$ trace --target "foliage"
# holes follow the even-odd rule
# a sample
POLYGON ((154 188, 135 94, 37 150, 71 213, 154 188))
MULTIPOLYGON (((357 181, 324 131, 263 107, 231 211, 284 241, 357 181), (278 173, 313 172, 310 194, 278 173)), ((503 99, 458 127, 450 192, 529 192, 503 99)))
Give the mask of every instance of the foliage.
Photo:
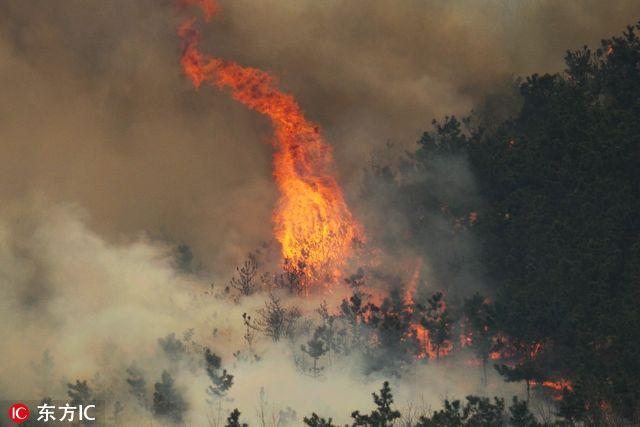
POLYGON ((435 292, 427 301, 426 307, 417 303, 417 310, 421 313, 420 322, 423 327, 429 332, 430 341, 433 346, 436 353, 436 358, 440 357, 442 348, 451 340, 451 330, 453 325, 453 321, 450 316, 450 312, 446 307, 444 300, 444 295, 440 292, 435 292))
POLYGON ((327 353, 329 349, 327 343, 323 340, 324 330, 324 326, 320 326, 315 329, 312 339, 308 340, 306 345, 301 345, 301 350, 313 359, 313 366, 311 370, 313 377, 318 377, 323 369, 317 365, 319 358, 327 353))
POLYGON ((431 417, 422 416, 415 427, 499 427, 503 426, 524 427, 541 427, 529 410, 526 402, 520 401, 514 396, 513 403, 509 410, 509 416, 505 410, 504 400, 496 397, 492 399, 471 395, 466 397, 466 402, 463 406, 459 400, 450 401, 444 400, 444 409, 434 412, 431 417))
POLYGON ((400 418, 401 415, 399 411, 391 408, 393 401, 393 396, 388 382, 385 381, 379 395, 375 393, 372 394, 374 402, 378 408, 367 415, 363 415, 357 410, 352 413, 351 416, 354 420, 353 426, 378 426, 380 427, 391 426, 394 420, 400 418))
POLYGON ((177 362, 184 357, 186 351, 186 347, 184 343, 178 338, 176 338, 175 333, 172 333, 163 338, 158 339, 158 344, 164 353, 171 362, 177 362))
POLYGON ((223 369, 221 363, 221 358, 214 353, 209 348, 205 348, 204 356, 205 366, 205 370, 212 383, 207 389, 207 393, 214 398, 224 397, 233 384, 233 375, 229 374, 226 369, 223 369))
POLYGON ((155 416, 166 419, 176 424, 181 424, 183 421, 184 413, 186 412, 187 406, 180 392, 175 388, 172 376, 166 370, 162 373, 160 382, 156 382, 154 386, 153 403, 152 409, 155 416))
POLYGON ((425 246, 437 285, 456 286, 464 269, 474 268, 496 296, 491 313, 479 313, 484 307, 469 308, 475 332, 484 321, 489 330, 474 349, 485 362, 497 332, 504 337, 515 365, 498 368, 508 380, 539 381, 552 377, 568 378, 581 392, 573 397, 581 403, 569 411, 568 419, 578 419, 575 410, 594 420, 603 405, 631 420, 640 408, 640 325, 640 220, 640 120, 640 23, 617 37, 602 41, 599 50, 586 48, 567 53, 565 73, 528 76, 520 86, 520 102, 508 103, 522 106, 496 122, 476 115, 461 121, 452 116, 434 124, 434 130, 423 135, 408 167, 384 175, 383 179, 391 175, 397 188, 393 196, 405 209, 412 230, 411 239, 416 246, 425 246), (461 171, 467 169, 473 173, 473 180, 456 180, 449 170, 461 171), (531 348, 543 343, 543 351, 532 357, 531 348), (477 257, 464 250, 475 247, 479 249, 477 257), (429 247, 428 239, 438 243, 429 247))
POLYGON ((227 422, 225 427, 248 427, 248 424, 244 423, 241 423, 239 419, 241 414, 239 410, 236 407, 230 414, 227 419, 227 422))
POLYGON ((487 373, 486 369, 491 353, 499 349, 499 342, 497 338, 497 332, 494 309, 493 305, 483 298, 480 294, 476 293, 469 299, 465 301, 463 310, 470 339, 469 343, 475 354, 480 358, 483 374, 483 384, 487 386, 487 373))
POLYGON ((319 417, 316 413, 312 413, 311 417, 304 417, 303 420, 304 424, 310 427, 337 427, 332 423, 332 419, 330 418, 327 419, 319 417))

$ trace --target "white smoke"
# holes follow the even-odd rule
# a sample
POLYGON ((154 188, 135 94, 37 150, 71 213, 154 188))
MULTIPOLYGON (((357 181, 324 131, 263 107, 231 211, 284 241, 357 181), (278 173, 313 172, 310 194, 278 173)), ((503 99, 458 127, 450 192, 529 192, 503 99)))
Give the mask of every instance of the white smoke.
MULTIPOLYGON (((265 295, 257 295, 234 303, 232 299, 213 296, 223 287, 210 285, 215 277, 198 277, 176 271, 173 247, 141 235, 133 242, 122 244, 107 243, 85 225, 86 215, 78 206, 53 206, 41 199, 4 208, 0 214, 0 326, 0 338, 3 342, 0 393, 6 399, 38 400, 44 397, 63 400, 67 398, 65 382, 87 379, 94 392, 107 400, 107 409, 117 400, 125 402, 124 423, 134 425, 151 414, 138 407, 126 384, 126 368, 134 364, 144 372, 150 394, 163 369, 170 369, 189 406, 187 421, 193 425, 207 425, 219 418, 224 420, 232 408, 239 408, 243 419, 254 425, 266 418, 275 426, 279 416, 295 411, 298 426, 302 417, 315 412, 345 423, 354 409, 368 410, 372 405, 370 393, 379 389, 383 380, 390 379, 399 407, 439 407, 442 399, 449 396, 461 397, 479 390, 479 371, 452 360, 441 363, 416 363, 408 374, 399 378, 386 378, 381 374, 364 377, 359 357, 333 357, 330 365, 325 357, 320 363, 326 368, 319 379, 304 373, 295 361, 302 356, 298 345, 285 340, 276 344, 264 337, 257 336, 253 346, 260 360, 233 357, 235 351, 246 351, 242 313, 253 313, 264 304, 265 295), (222 357, 224 366, 234 375, 234 384, 227 397, 218 405, 207 404, 209 380, 201 366, 187 361, 172 364, 159 350, 158 339, 174 332, 179 338, 186 332, 193 335, 189 340, 210 348, 222 357), (44 350, 49 352, 55 364, 48 380, 37 366, 44 350)), ((319 303, 318 299, 292 299, 284 302, 311 313, 319 303)), ((494 377, 493 383, 500 388, 488 391, 493 394, 511 394, 521 388, 507 387, 494 377)), ((198 348, 188 348, 193 360, 201 360, 198 348)))

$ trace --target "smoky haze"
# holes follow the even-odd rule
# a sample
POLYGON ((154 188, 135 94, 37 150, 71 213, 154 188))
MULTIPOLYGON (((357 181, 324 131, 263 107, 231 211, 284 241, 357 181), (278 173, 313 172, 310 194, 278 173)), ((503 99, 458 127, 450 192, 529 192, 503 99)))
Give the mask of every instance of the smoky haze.
MULTIPOLYGON (((230 100, 227 95, 205 88, 196 93, 181 74, 176 26, 180 19, 171 1, 27 1, 0 4, 0 78, 5 92, 0 107, 0 197, 10 201, 38 191, 55 201, 77 202, 89 211, 90 226, 109 239, 123 239, 144 232, 191 245, 199 258, 211 268, 226 268, 262 240, 271 240, 270 214, 277 194, 271 178, 269 129, 265 119, 230 100)), ((347 188, 352 187, 369 152, 390 139, 410 147, 433 118, 453 113, 464 114, 485 94, 509 82, 513 76, 538 71, 561 71, 563 51, 569 46, 592 44, 640 17, 640 5, 634 1, 481 1, 353 1, 238 1, 222 3, 223 12, 205 31, 205 48, 239 63, 264 69, 278 76, 284 89, 295 94, 309 118, 320 124, 329 142, 335 147, 341 180, 347 188)))
MULTIPOLYGON (((157 349, 157 338, 195 328, 195 338, 213 345, 237 379, 230 397, 251 421, 263 386, 272 411, 289 405, 305 416, 315 410, 338 418, 357 408, 370 408, 370 395, 384 378, 372 377, 366 385, 349 373, 357 370, 359 360, 344 360, 321 383, 299 374, 286 349, 275 345, 262 348, 264 364, 228 363, 243 342, 242 313, 262 308, 265 298, 249 297, 239 306, 202 297, 212 283, 223 284, 241 260, 263 242, 273 243, 271 215, 277 196, 271 170, 271 132, 266 119, 230 99, 227 93, 204 88, 195 91, 180 69, 180 43, 175 31, 181 18, 172 1, 29 0, 0 2, 0 153, 0 340, 0 398, 66 396, 63 382, 91 378, 99 371, 113 391, 127 395, 123 372, 133 362, 145 367, 151 385, 168 363, 157 349), (175 244, 188 244, 205 271, 201 276, 183 274, 175 269, 175 244), (54 359, 53 382, 37 385, 41 378, 27 374, 47 348, 54 359)), ((384 151, 389 140, 402 150, 412 147, 434 117, 467 113, 489 94, 509 91, 516 75, 561 71, 564 49, 594 44, 640 18, 638 1, 567 0, 563 1, 453 0, 393 1, 238 0, 222 2, 222 14, 203 30, 203 50, 276 75, 285 91, 293 93, 310 120, 318 123, 335 152, 339 179, 362 222, 401 228, 403 219, 394 211, 384 218, 357 205, 363 169, 373 152, 384 151)), ((464 396, 477 390, 477 369, 421 365, 398 391, 398 403, 407 404, 406 395, 421 395, 427 407, 450 395, 464 396)), ((206 377, 185 366, 175 368, 177 383, 190 402, 194 425, 203 425, 206 377)), ((442 174, 468 191, 474 181, 463 162, 444 166, 442 174)), ((511 395, 517 386, 507 385, 491 393, 511 395)), ((464 285, 475 280, 466 276, 459 279, 464 285)))

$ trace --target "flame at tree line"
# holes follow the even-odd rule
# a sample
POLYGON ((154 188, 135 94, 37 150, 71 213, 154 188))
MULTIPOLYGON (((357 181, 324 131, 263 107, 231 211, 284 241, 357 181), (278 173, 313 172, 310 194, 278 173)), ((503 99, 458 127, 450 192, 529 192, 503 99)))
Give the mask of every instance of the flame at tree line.
MULTIPOLYGON (((262 70, 241 66, 234 62, 205 55, 199 49, 200 33, 193 27, 194 19, 189 19, 181 25, 178 32, 183 41, 183 48, 181 62, 184 71, 197 89, 205 82, 217 87, 230 89, 234 99, 269 118, 274 130, 274 176, 280 195, 273 217, 276 238, 280 242, 286 269, 294 269, 309 277, 333 276, 348 257, 353 240, 358 237, 358 227, 345 201, 342 190, 334 177, 332 152, 321 136, 318 126, 306 119, 293 96, 279 91, 275 78, 262 70)), ((202 10, 207 22, 220 10, 214 0, 182 0, 182 6, 197 4, 202 10)))
MULTIPOLYGON (((183 70, 197 89, 205 82, 217 88, 229 88, 233 98, 270 119, 274 130, 274 176, 281 195, 273 216, 276 237, 281 245, 284 268, 315 279, 327 277, 335 279, 341 274, 340 269, 349 255, 354 240, 363 238, 358 224, 354 219, 345 201, 342 190, 334 177, 331 147, 322 139, 318 126, 306 119, 293 96, 279 91, 275 78, 264 71, 206 55, 199 50, 200 34, 194 27, 195 19, 188 19, 179 26, 178 33, 183 41, 181 63, 183 70)), ((453 339, 446 339, 436 346, 422 321, 416 319, 414 296, 420 273, 421 260, 419 260, 410 279, 404 297, 406 314, 412 318, 406 339, 416 338, 420 348, 416 359, 441 359, 451 355, 455 349, 466 348, 475 338, 464 333, 459 336, 459 345, 455 345, 453 339)), ((219 7, 214 0, 180 0, 181 6, 198 5, 208 23, 219 11, 219 7)), ((532 387, 541 386, 552 391, 552 397, 557 400, 562 398, 562 390, 572 390, 572 383, 564 379, 554 381, 530 382, 532 387)), ((488 357, 493 361, 505 361, 511 358, 509 354, 493 350, 488 357)), ((440 317, 447 309, 443 298, 434 309, 440 317)), ((537 343, 530 359, 535 359, 542 345, 537 343)), ((370 288, 373 293, 368 296, 380 299, 383 295, 370 288)), ((478 217, 473 211, 470 215, 472 224, 478 217)), ((480 360, 472 359, 469 364, 479 366, 480 360)), ((306 292, 309 283, 303 283, 306 292)))

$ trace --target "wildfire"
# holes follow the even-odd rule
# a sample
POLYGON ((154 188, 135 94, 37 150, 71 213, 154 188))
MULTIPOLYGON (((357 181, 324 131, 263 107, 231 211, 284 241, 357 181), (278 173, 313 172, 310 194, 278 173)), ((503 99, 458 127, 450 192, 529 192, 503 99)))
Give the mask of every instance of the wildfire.
MULTIPOLYGON (((420 352, 416 355, 417 359, 438 359, 451 353, 453 349, 453 343, 447 340, 437 347, 432 341, 429 330, 422 325, 418 319, 414 319, 410 325, 409 329, 418 342, 420 347, 420 352)), ((412 275, 407 284, 404 299, 410 314, 415 315, 415 304, 414 297, 419 279, 422 265, 422 259, 418 257, 412 275)), ((440 302, 439 311, 446 311, 446 305, 444 301, 440 302)))
POLYGON ((559 401, 563 399, 562 393, 565 389, 569 391, 573 391, 573 386, 570 380, 563 379, 559 379, 558 381, 554 381, 546 380, 548 381, 538 382, 532 381, 531 384, 532 387, 541 386, 551 391, 551 396, 553 400, 559 401))
MULTIPOLYGON (((213 57, 202 53, 199 48, 200 34, 194 27, 194 18, 184 22, 179 28, 178 33, 183 42, 181 63, 184 71, 197 89, 205 82, 217 88, 229 88, 234 99, 269 118, 274 130, 274 176, 280 195, 273 217, 276 238, 280 242, 285 265, 304 272, 307 276, 333 275, 348 257, 353 240, 358 236, 358 227, 345 201, 342 190, 334 176, 332 149, 322 138, 318 126, 306 119, 294 97, 278 90, 276 78, 261 70, 242 66, 234 62, 213 57)), ((182 0, 182 6, 197 5, 202 9, 206 20, 210 20, 219 9, 214 0, 182 0)))
POLYGON ((436 360, 449 355, 453 350, 453 343, 450 341, 446 341, 439 347, 433 344, 429 331, 425 327, 418 323, 412 323, 410 327, 414 333, 420 345, 420 351, 416 357, 418 360, 427 358, 429 359, 436 360))

